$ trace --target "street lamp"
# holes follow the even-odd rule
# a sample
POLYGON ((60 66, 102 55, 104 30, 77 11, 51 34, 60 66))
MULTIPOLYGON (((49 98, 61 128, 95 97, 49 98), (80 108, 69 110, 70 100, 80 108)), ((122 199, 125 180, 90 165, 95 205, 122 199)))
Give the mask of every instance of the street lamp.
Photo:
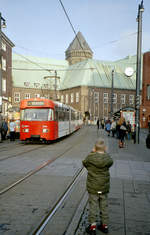
POLYGON ((136 143, 140 144, 139 143, 139 139, 140 121, 140 90, 141 72, 141 57, 142 39, 142 14, 144 11, 143 0, 141 2, 141 4, 139 4, 137 20, 138 24, 137 44, 137 61, 136 78, 136 98, 135 107, 136 113, 135 118, 136 118, 135 122, 136 126, 136 143))
POLYGON ((6 23, 5 19, 1 16, 1 12, 0 15, 0 113, 2 113, 2 57, 1 53, 2 45, 2 33, 1 29, 6 27, 6 23))
POLYGON ((114 91, 114 68, 112 68, 112 74, 111 87, 111 96, 110 109, 110 115, 112 119, 113 116, 113 105, 114 91))

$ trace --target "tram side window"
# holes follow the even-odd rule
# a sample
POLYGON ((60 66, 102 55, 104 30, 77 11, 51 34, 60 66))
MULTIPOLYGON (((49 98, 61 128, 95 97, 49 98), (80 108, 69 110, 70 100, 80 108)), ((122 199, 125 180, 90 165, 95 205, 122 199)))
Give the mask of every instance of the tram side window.
POLYGON ((65 119, 65 112, 63 111, 61 111, 61 121, 64 121, 65 119))
POLYGON ((65 112, 65 120, 68 121, 69 119, 69 111, 67 109, 65 112))
POLYGON ((59 117, 59 112, 57 111, 59 111, 57 107, 55 107, 55 112, 54 110, 55 114, 54 112, 55 116, 54 114, 54 120, 57 121, 58 121, 59 117))
POLYGON ((75 112, 73 111, 71 111, 71 120, 75 120, 75 112))
POLYGON ((77 112, 75 112, 75 120, 79 120, 79 113, 77 112))
POLYGON ((48 121, 53 121, 54 119, 54 111, 51 109, 49 109, 48 116, 48 121))
POLYGON ((55 121, 58 121, 58 110, 55 110, 55 121))
POLYGON ((61 121, 63 120, 63 115, 62 110, 59 110, 58 115, 58 120, 61 121))

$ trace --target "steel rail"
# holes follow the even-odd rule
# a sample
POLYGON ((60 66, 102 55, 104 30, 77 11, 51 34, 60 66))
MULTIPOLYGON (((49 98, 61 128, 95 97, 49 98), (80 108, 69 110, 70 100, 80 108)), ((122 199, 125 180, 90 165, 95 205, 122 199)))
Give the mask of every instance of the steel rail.
POLYGON ((72 149, 72 146, 70 147, 62 153, 52 159, 49 160, 38 166, 33 170, 31 170, 31 171, 26 174, 28 175, 26 175, 17 181, 13 183, 7 187, 0 191, 0 195, 4 194, 5 193, 17 185, 25 180, 39 171, 43 168, 50 164, 58 158, 62 156, 71 149, 72 149))
POLYGON ((80 168, 74 178, 65 191, 55 204, 51 210, 49 212, 40 224, 35 230, 32 234, 33 235, 39 235, 43 230, 51 219, 58 209, 62 204, 63 202, 72 190, 74 186, 79 180, 79 178, 85 173, 85 169, 83 166, 81 169, 80 168))
POLYGON ((36 148, 25 151, 18 154, 11 155, 6 157, 7 158, 2 158, 1 157, 0 162, 3 161, 8 160, 6 159, 17 157, 19 154, 19 156, 33 151, 41 148, 48 147, 44 145, 45 146, 36 147, 36 148))
MULTIPOLYGON (((62 156, 67 152, 72 149, 72 146, 69 147, 69 148, 65 150, 65 151, 54 158, 50 160, 49 160, 35 168, 36 169, 32 170, 29 172, 23 177, 17 181, 13 183, 7 187, 0 191, 0 195, 4 194, 5 193, 16 186, 20 183, 24 181, 25 180, 39 171, 43 168, 50 164, 58 158, 62 156)), ((80 143, 81 143, 79 139, 78 138, 77 144, 80 143)), ((41 149, 43 147, 42 145, 41 149)))

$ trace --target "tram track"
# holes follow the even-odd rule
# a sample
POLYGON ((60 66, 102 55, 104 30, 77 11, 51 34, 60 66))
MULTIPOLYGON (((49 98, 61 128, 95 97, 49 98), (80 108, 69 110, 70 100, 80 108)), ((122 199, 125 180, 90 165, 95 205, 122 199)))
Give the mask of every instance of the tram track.
MULTIPOLYGON (((45 148, 50 145, 42 143, 40 144, 42 145, 35 148, 24 151, 23 151, 19 153, 12 154, 6 157, 2 158, 0 158, 0 162, 2 162, 11 158, 13 158, 17 157, 21 155, 23 155, 27 153, 29 153, 42 148, 45 148)), ((2 147, 0 147, 0 152, 3 152, 8 151, 8 147, 10 147, 6 145, 2 147)), ((15 146, 19 146, 19 147, 23 145, 23 146, 27 146, 31 143, 18 143, 14 146, 17 147, 15 146)), ((57 141, 53 141, 50 143, 54 145, 56 142, 57 141)), ((60 139, 67 138, 67 135, 66 137, 63 137, 60 139)), ((56 140, 59 142, 60 140, 61 139, 56 140)), ((72 134, 74 134, 73 132, 72 134)))
MULTIPOLYGON (((59 208, 61 207, 64 202, 64 200, 68 197, 71 192, 72 192, 73 188, 78 181, 79 183, 79 181, 81 177, 85 172, 85 170, 82 166, 82 168, 78 170, 78 171, 74 177, 72 181, 68 186, 64 192, 61 196, 57 201, 53 207, 54 208, 51 208, 47 215, 45 217, 41 222, 37 228, 35 228, 35 229, 32 233, 32 235, 40 235, 42 231, 43 231, 54 215, 59 208)), ((69 220, 72 221, 72 218, 69 220)))
MULTIPOLYGON (((81 141, 79 138, 76 143, 76 145, 73 145, 75 144, 72 145, 68 148, 62 153, 57 155, 57 156, 52 158, 41 164, 32 170, 28 172, 25 176, 16 181, 0 191, 0 195, 2 195, 7 192, 11 190, 11 189, 15 187, 24 181, 28 178, 34 175, 38 172, 44 168, 49 165, 57 159, 61 157, 68 152, 75 146, 77 146, 77 144, 80 144, 81 142, 81 141)), ((27 153, 38 149, 40 148, 38 148, 25 152, 27 153)), ((18 154, 15 155, 18 156, 18 154)), ((45 147, 47 146, 42 146, 45 147)))
POLYGON ((0 158, 0 162, 2 162, 11 158, 17 157, 27 153, 29 153, 36 150, 47 147, 48 146, 43 145, 45 146, 40 146, 32 149, 20 152, 21 153, 12 154, 6 157, 2 158, 0 158))
POLYGON ((8 188, 6 182, 5 174, 8 172, 1 170, 4 184, 0 192, 0 196, 1 200, 0 233, 6 231, 6 234, 20 234, 25 235, 30 234, 34 235, 38 234, 51 235, 66 234, 67 230, 74 219, 74 217, 79 208, 85 194, 86 188, 84 171, 81 162, 84 157, 91 149, 95 138, 97 138, 93 127, 88 129, 82 129, 82 132, 76 135, 72 138, 70 138, 51 148, 50 144, 47 149, 33 153, 31 156, 33 160, 30 162, 30 154, 25 160, 19 159, 19 165, 16 158, 4 165, 8 170, 12 163, 20 167, 19 170, 15 167, 11 169, 7 179, 12 179, 11 176, 15 177, 22 173, 25 176, 16 181, 8 188), (95 133, 91 143, 90 133, 95 133), (15 171, 16 176, 14 174, 15 171))

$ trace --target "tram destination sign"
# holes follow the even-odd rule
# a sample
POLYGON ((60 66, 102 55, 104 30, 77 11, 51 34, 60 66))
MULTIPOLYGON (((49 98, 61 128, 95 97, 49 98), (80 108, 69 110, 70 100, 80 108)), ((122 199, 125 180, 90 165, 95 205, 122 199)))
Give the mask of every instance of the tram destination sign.
POLYGON ((44 105, 44 101, 28 101, 28 106, 43 106, 44 105))

